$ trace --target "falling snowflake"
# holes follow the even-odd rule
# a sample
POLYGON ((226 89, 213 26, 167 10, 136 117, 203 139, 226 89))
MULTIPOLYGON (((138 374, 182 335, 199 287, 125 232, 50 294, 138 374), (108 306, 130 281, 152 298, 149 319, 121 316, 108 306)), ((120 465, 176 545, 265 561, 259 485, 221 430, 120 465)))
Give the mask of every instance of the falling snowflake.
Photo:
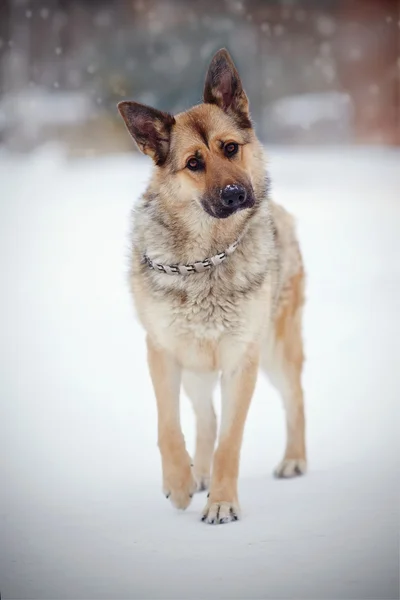
POLYGON ((369 94, 373 96, 377 96, 380 94, 380 90, 378 85, 375 83, 371 84, 370 83, 368 90, 369 94))
POLYGON ((278 37, 282 36, 284 34, 285 30, 284 26, 280 24, 276 24, 275 26, 274 24, 273 30, 274 34, 278 37))
POLYGON ((108 10, 102 10, 95 15, 94 22, 95 26, 98 27, 105 28, 110 26, 112 21, 111 20, 111 16, 108 10))
POLYGON ((241 14, 244 12, 245 8, 243 2, 239 1, 241 0, 237 0, 233 2, 230 2, 228 6, 232 13, 241 14))
POLYGON ((322 35, 327 37, 331 36, 335 33, 336 29, 336 24, 333 18, 326 15, 323 15, 318 18, 316 23, 318 32, 322 35))
POLYGON ((335 79, 336 75, 336 72, 333 64, 328 63, 330 64, 322 64, 321 66, 321 70, 323 74, 323 75, 328 83, 332 83, 335 79))
POLYGON ((305 22, 306 18, 306 14, 305 10, 301 9, 297 9, 295 13, 295 17, 298 22, 305 22))
POLYGON ((271 29, 270 25, 266 22, 265 22, 261 24, 261 31, 263 31, 265 33, 269 34, 271 33, 271 29))
POLYGON ((362 57, 362 53, 360 48, 355 46, 349 49, 349 59, 354 62, 359 61, 362 57))
POLYGON ((331 56, 332 52, 332 47, 330 42, 329 42, 326 41, 321 43, 319 48, 320 52, 323 57, 327 57, 331 56))

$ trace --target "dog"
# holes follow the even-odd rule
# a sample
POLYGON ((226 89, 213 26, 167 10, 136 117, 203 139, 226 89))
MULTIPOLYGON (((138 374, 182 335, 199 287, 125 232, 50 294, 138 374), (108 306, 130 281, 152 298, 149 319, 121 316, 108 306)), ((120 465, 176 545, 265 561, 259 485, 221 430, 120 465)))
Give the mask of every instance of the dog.
POLYGON ((277 477, 288 478, 304 474, 306 469, 305 421, 301 378, 303 365, 302 316, 304 301, 305 274, 293 219, 289 213, 270 199, 264 150, 255 133, 249 111, 249 103, 237 70, 228 52, 222 48, 212 59, 205 80, 203 103, 175 116, 135 102, 121 101, 118 108, 129 132, 142 152, 152 158, 154 166, 148 186, 134 210, 129 282, 138 316, 147 333, 148 363, 158 409, 158 444, 161 455, 164 493, 176 508, 186 509, 195 491, 209 489, 202 520, 211 524, 232 522, 239 518, 238 479, 241 444, 246 418, 260 368, 265 371, 282 396, 286 417, 287 440, 285 454, 275 471, 277 477), (180 424, 179 401, 181 385, 192 402, 196 418, 196 445, 193 463, 186 447, 180 424), (214 387, 220 378, 222 399, 220 428, 216 450, 217 426, 212 397, 214 387))

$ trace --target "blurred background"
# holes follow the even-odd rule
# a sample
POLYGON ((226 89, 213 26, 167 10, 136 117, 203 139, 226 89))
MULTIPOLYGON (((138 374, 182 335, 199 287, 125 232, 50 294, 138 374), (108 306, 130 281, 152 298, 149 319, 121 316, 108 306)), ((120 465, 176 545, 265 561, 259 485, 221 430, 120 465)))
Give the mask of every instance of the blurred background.
POLYGON ((0 143, 15 151, 28 151, 49 140, 60 139, 72 154, 104 153, 134 149, 116 112, 116 102, 129 98, 175 113, 201 101, 201 94, 206 66, 214 51, 224 45, 232 52, 251 100, 252 112, 260 138, 267 143, 304 144, 366 144, 399 145, 400 10, 398 0, 204 0, 193 2, 176 0, 0 0, 0 143))

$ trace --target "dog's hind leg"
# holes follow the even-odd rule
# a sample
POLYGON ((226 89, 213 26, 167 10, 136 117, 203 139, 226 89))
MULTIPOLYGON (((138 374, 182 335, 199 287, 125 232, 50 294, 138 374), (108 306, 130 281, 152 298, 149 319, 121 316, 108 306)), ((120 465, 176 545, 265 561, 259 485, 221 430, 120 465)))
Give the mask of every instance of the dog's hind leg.
POLYGON ((217 425, 212 396, 213 391, 219 374, 212 372, 201 372, 183 371, 182 381, 185 392, 190 399, 192 403, 196 417, 196 447, 194 459, 194 473, 198 487, 198 492, 209 488, 211 465, 214 451, 217 429, 217 425))
POLYGON ((197 487, 191 468, 191 459, 186 449, 180 422, 179 401, 181 378, 181 368, 175 360, 172 355, 153 343, 148 335, 147 342, 149 368, 157 402, 158 416, 158 443, 161 455, 163 476, 163 492, 177 508, 184 509, 188 506, 197 487))
POLYGON ((278 309, 269 344, 264 345, 261 366, 266 372, 271 382, 281 394, 285 411, 287 436, 286 449, 283 459, 274 471, 275 477, 286 478, 304 474, 307 468, 306 455, 304 402, 301 378, 304 358, 301 326, 303 298, 304 275, 302 270, 292 278, 285 292, 284 297, 278 309))

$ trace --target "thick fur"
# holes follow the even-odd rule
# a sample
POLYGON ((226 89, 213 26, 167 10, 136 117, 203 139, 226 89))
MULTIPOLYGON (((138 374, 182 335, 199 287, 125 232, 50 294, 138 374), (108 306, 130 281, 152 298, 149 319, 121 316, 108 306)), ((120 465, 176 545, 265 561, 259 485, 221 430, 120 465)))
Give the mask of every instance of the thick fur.
POLYGON ((157 402, 159 443, 162 460, 164 492, 177 508, 186 508, 195 490, 209 488, 209 495, 202 519, 210 524, 236 520, 240 513, 237 490, 240 450, 246 417, 260 367, 265 370, 283 397, 287 424, 287 447, 282 461, 274 473, 281 478, 303 474, 306 469, 305 428, 301 376, 303 361, 301 323, 304 298, 304 270, 291 216, 269 198, 265 156, 251 124, 247 99, 235 67, 226 51, 222 50, 213 58, 206 80, 203 103, 175 117, 134 103, 122 102, 119 108, 129 130, 143 151, 152 157, 156 165, 147 189, 134 211, 130 283, 138 315, 147 333, 148 361, 157 402), (238 248, 223 263, 208 271, 185 276, 169 275, 152 270, 143 261, 144 254, 161 264, 185 264, 204 259, 224 250, 241 236, 238 248), (185 446, 179 420, 179 398, 181 382, 192 401, 197 419, 197 441, 193 465, 185 446), (220 211, 221 189, 232 184, 241 184, 247 191, 248 205, 228 216, 220 211), (214 453, 217 430, 211 394, 220 376, 222 391, 222 413, 218 444, 214 453), (232 158, 225 157, 224 147, 231 142, 238 144, 238 153, 232 158), (204 167, 194 173, 186 166, 191 157, 199 159, 204 167))

